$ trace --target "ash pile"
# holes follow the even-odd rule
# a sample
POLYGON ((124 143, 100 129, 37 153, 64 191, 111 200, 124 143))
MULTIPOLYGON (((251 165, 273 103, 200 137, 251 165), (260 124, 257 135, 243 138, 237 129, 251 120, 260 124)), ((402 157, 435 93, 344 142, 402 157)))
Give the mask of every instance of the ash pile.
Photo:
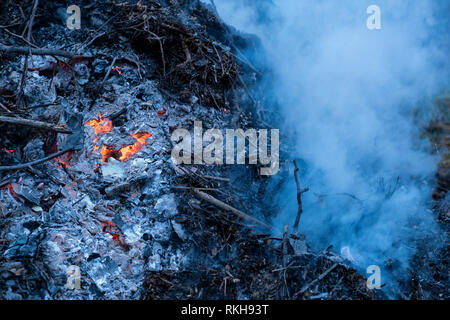
POLYGON ((257 99, 258 80, 262 73, 243 53, 259 49, 257 38, 239 33, 222 23, 212 7, 196 1, 78 1, 81 12, 81 29, 68 29, 65 1, 5 1, 0 4, 0 131, 0 299, 263 299, 372 299, 376 295, 366 287, 366 279, 346 264, 344 259, 326 250, 319 253, 311 252, 301 235, 274 237, 260 225, 268 224, 274 212, 257 206, 265 195, 266 178, 260 176, 255 166, 246 165, 236 166, 176 165, 171 158, 171 133, 178 128, 193 129, 194 121, 200 120, 207 128, 258 127, 266 123, 262 118, 264 100, 257 99), (204 199, 206 194, 255 218, 249 221, 237 216, 225 207, 204 199))

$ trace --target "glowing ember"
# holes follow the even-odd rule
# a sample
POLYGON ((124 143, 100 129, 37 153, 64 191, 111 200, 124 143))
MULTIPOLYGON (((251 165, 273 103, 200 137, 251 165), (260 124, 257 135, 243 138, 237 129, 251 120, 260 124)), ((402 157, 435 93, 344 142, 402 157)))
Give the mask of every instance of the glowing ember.
MULTIPOLYGON (((18 195, 15 191, 14 188, 13 183, 8 183, 8 184, 2 187, 1 189, 6 190, 8 190, 10 194, 15 200, 20 202, 20 199, 18 195)), ((18 187, 17 183, 16 185, 15 183, 16 187, 18 187)))
POLYGON ((70 164, 69 161, 71 160, 72 154, 73 152, 71 151, 59 157, 54 158, 54 161, 56 161, 60 164, 56 167, 58 168, 62 168, 64 167, 66 168, 71 165, 70 164))
MULTIPOLYGON (((100 114, 97 119, 92 119, 86 122, 85 124, 93 127, 95 131, 96 136, 97 135, 101 133, 106 133, 111 131, 113 127, 112 125, 112 121, 106 118, 105 118, 100 114)), ((98 138, 94 138, 94 143, 96 139, 98 142, 98 138)))
POLYGON ((120 230, 116 225, 114 222, 107 220, 101 220, 101 223, 103 232, 107 233, 111 235, 113 240, 116 245, 119 245, 128 251, 131 247, 127 244, 126 244, 125 240, 122 236, 120 230))
POLYGON ((142 149, 146 142, 147 138, 151 136, 151 134, 147 132, 140 132, 142 133, 131 134, 131 136, 137 140, 133 145, 128 145, 123 147, 118 150, 115 150, 106 146, 102 146, 102 148, 100 152, 102 156, 101 162, 107 163, 110 156, 120 161, 126 161, 129 159, 142 149))
POLYGON ((6 153, 10 153, 10 154, 14 152, 14 150, 5 148, 2 148, 2 152, 3 151, 6 153))
POLYGON ((165 108, 162 110, 157 112, 157 113, 159 116, 163 116, 166 112, 167 110, 165 108))
POLYGON ((113 70, 117 71, 120 76, 122 73, 121 68, 118 66, 112 66, 112 70, 113 70))
POLYGON ((2 189, 7 190, 9 190, 10 194, 13 195, 15 194, 13 187, 11 183, 9 183, 3 187, 2 188, 2 189))

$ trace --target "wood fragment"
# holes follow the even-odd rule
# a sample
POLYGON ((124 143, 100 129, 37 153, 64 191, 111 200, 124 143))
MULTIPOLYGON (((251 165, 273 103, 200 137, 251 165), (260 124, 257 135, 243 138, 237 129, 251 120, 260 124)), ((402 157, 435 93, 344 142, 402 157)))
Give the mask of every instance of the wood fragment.
POLYGON ((245 220, 256 223, 266 228, 271 229, 271 227, 257 219, 252 217, 237 209, 223 202, 208 194, 197 189, 194 189, 193 191, 195 195, 196 195, 200 198, 220 208, 231 212, 237 216, 245 220))
POLYGON ((29 53, 32 55, 38 55, 45 56, 43 55, 56 56, 60 56, 69 58, 73 58, 77 56, 73 53, 62 50, 57 49, 53 49, 41 48, 42 49, 19 46, 10 46, 4 45, 0 43, 0 51, 3 52, 11 54, 25 54, 25 55, 29 53))
POLYGON ((192 190, 194 189, 202 191, 216 191, 219 189, 215 188, 197 188, 193 187, 179 186, 172 186, 173 189, 188 190, 192 190))
POLYGON ((280 289, 280 295, 282 299, 288 299, 289 297, 289 290, 287 285, 286 274, 286 268, 288 264, 288 248, 289 244, 288 231, 289 230, 288 225, 285 225, 284 228, 283 232, 282 245, 282 267, 280 271, 283 271, 280 275, 280 279, 283 284, 280 289))
POLYGON ((219 177, 207 175, 199 175, 202 177, 208 179, 222 181, 226 182, 230 182, 230 179, 228 178, 219 177))
POLYGON ((288 225, 286 225, 284 226, 283 235, 283 243, 282 241, 283 249, 282 248, 283 257, 282 264, 284 269, 287 266, 288 252, 289 239, 288 238, 288 225))
POLYGON ((117 59, 117 57, 114 57, 110 66, 109 67, 107 72, 102 82, 102 86, 103 86, 110 74, 111 70, 112 70, 115 63, 117 59))
POLYGON ((297 295, 303 294, 312 286, 316 284, 316 283, 320 281, 324 278, 339 265, 339 263, 335 263, 328 269, 324 272, 317 278, 308 284, 303 287, 300 291, 294 294, 294 297, 299 296, 297 295))
POLYGON ((1 103, 0 102, 0 107, 5 111, 10 114, 12 114, 14 113, 5 106, 1 103))
POLYGON ((12 117, 0 116, 0 123, 6 123, 32 127, 45 130, 54 131, 60 133, 68 134, 72 134, 72 131, 68 128, 57 125, 55 125, 40 121, 32 120, 16 117, 12 117))

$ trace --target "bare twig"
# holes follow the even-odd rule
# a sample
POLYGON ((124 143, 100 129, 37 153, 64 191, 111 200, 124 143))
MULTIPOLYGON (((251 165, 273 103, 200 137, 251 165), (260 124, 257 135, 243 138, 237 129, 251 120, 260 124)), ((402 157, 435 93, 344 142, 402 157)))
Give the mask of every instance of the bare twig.
POLYGON ((294 176, 296 184, 297 190, 297 195, 298 209, 296 218, 293 227, 295 233, 298 229, 299 222, 303 211, 301 195, 309 190, 309 188, 301 189, 300 183, 298 177, 298 172, 299 168, 298 168, 296 160, 293 160, 293 161, 295 167, 294 172, 294 176))
POLYGON ((30 42, 26 39, 21 36, 16 34, 12 32, 7 29, 5 29, 3 30, 12 36, 17 38, 21 40, 26 44, 31 47, 36 48, 38 48, 39 47, 30 42))
POLYGON ((6 123, 19 125, 31 127, 58 132, 60 133, 71 134, 72 132, 71 130, 65 127, 60 126, 51 124, 44 122, 16 117, 10 117, 0 116, 0 123, 6 123))
MULTIPOLYGON (((23 107, 20 105, 24 104, 24 87, 25 85, 28 66, 28 60, 30 53, 30 49, 28 49, 28 51, 25 55, 24 67, 23 70, 22 75, 19 92, 18 95, 18 102, 20 107, 23 107)), ((34 0, 34 3, 30 19, 27 25, 28 30, 26 39, 27 43, 31 43, 32 26, 33 26, 34 19, 39 1, 40 0, 34 0)))
POLYGON ((5 106, 1 103, 0 102, 0 107, 8 113, 11 114, 12 114, 14 113, 5 106))
POLYGON ((26 54, 30 53, 32 55, 41 55, 60 56, 70 58, 77 56, 73 53, 62 50, 56 49, 40 48, 42 49, 17 46, 8 46, 0 43, 0 51, 2 51, 6 53, 15 54, 26 54))
POLYGON ((102 86, 105 83, 115 63, 117 59, 117 57, 114 57, 110 66, 102 82, 102 86))
POLYGON ((286 275, 286 268, 288 264, 288 247, 289 243, 288 234, 288 225, 285 225, 284 228, 283 232, 282 247, 282 264, 283 270, 282 268, 283 273, 281 277, 284 284, 281 288, 281 297, 284 298, 288 298, 289 296, 289 291, 287 286, 286 275))
POLYGON ((283 259, 282 263, 283 267, 286 267, 287 265, 288 245, 289 243, 288 234, 288 225, 286 225, 284 226, 283 235, 283 249, 282 251, 283 255, 283 259))
POLYGON ((231 212, 239 217, 243 218, 245 220, 256 223, 266 228, 271 229, 271 227, 257 219, 252 217, 237 209, 233 207, 232 207, 208 194, 197 189, 194 189, 193 191, 195 195, 196 195, 200 198, 220 208, 231 212))
MULTIPOLYGON (((163 67, 163 77, 167 76, 166 75, 166 65, 164 53, 163 46, 161 39, 161 37, 160 37, 154 33, 148 30, 145 30, 153 36, 153 38, 154 39, 156 39, 159 43, 160 48, 161 56, 163 67)), ((151 39, 152 39, 152 38, 148 38, 151 39)))
POLYGON ((215 191, 219 189, 214 188, 197 188, 193 187, 179 186, 172 186, 173 189, 188 190, 194 190, 192 189, 203 191, 215 191))
POLYGON ((208 179, 222 181, 226 182, 230 182, 230 179, 228 178, 219 177, 207 175, 199 175, 202 177, 208 179))
POLYGON ((294 294, 294 297, 299 296, 297 295, 303 294, 312 286, 316 284, 316 283, 320 281, 324 278, 339 265, 339 263, 335 263, 328 269, 324 272, 317 278, 308 284, 304 286, 301 290, 294 294))

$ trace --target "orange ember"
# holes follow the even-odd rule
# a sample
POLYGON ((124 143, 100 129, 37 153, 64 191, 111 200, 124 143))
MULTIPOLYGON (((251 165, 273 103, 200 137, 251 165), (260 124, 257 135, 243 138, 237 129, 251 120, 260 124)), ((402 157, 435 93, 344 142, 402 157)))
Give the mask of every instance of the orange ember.
POLYGON ((167 111, 164 107, 163 110, 157 112, 157 114, 160 116, 162 116, 167 113, 165 112, 167 111))
POLYGON ((118 66, 112 66, 112 70, 113 70, 117 71, 120 76, 122 73, 121 68, 118 66))
POLYGON ((120 245, 123 249, 129 250, 131 247, 127 244, 126 244, 125 240, 122 235, 120 230, 114 222, 109 220, 101 220, 102 230, 102 231, 111 235, 113 240, 116 245, 120 245))
POLYGON ((15 150, 4 148, 2 148, 2 152, 3 151, 7 153, 13 153, 14 151, 15 150))
POLYGON ((139 132, 141 133, 131 134, 131 136, 137 140, 133 145, 128 145, 123 147, 118 150, 115 150, 106 146, 102 146, 102 148, 100 152, 102 156, 101 162, 107 163, 110 156, 120 161, 126 161, 129 159, 142 149, 146 142, 147 138, 151 136, 151 134, 147 132, 139 132))
POLYGON ((11 183, 9 183, 3 187, 2 188, 2 189, 7 190, 9 190, 10 194, 13 195, 15 194, 13 187, 11 183))
MULTIPOLYGON (((15 192, 14 187, 12 183, 8 183, 8 184, 2 187, 1 189, 6 190, 8 190, 10 194, 15 200, 20 201, 19 198, 18 194, 15 192)), ((16 185, 17 187, 17 184, 16 185)))
POLYGON ((54 160, 58 162, 60 164, 56 167, 58 168, 62 168, 64 167, 66 168, 71 165, 70 164, 69 161, 71 160, 72 154, 73 152, 71 151, 59 157, 54 158, 54 160))
MULTIPOLYGON (((101 133, 106 133, 111 131, 113 126, 112 125, 112 121, 107 118, 105 118, 100 114, 97 119, 92 119, 86 122, 85 124, 93 127, 95 131, 96 136, 97 135, 101 133)), ((94 138, 97 139, 98 141, 98 138, 94 138)))

